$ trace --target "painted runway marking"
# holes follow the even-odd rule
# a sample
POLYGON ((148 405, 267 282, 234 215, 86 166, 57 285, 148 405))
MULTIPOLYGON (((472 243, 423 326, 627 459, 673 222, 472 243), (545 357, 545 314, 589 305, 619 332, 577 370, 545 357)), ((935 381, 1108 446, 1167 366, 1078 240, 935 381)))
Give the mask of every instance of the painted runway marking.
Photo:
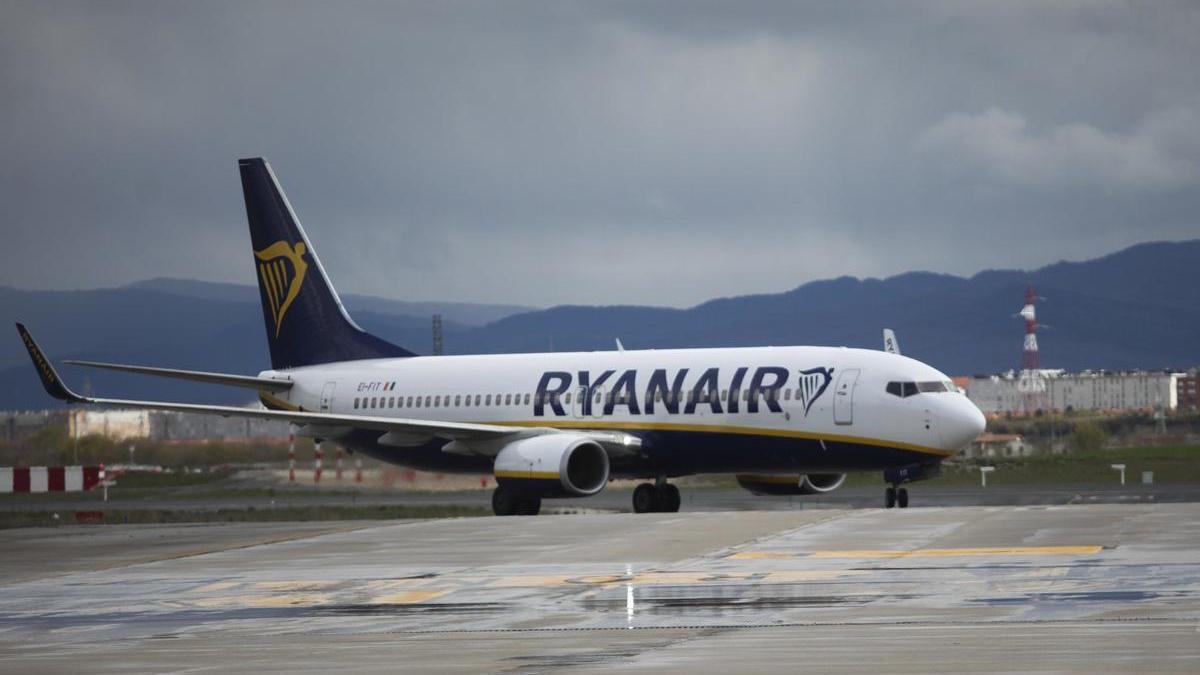
POLYGON ((941 549, 889 550, 843 550, 802 552, 796 553, 772 551, 748 551, 736 553, 727 557, 731 559, 781 559, 804 558, 877 558, 932 557, 981 556, 1016 555, 1084 555, 1100 553, 1104 547, 1088 545, 1089 546, 1050 546, 986 547, 941 549))

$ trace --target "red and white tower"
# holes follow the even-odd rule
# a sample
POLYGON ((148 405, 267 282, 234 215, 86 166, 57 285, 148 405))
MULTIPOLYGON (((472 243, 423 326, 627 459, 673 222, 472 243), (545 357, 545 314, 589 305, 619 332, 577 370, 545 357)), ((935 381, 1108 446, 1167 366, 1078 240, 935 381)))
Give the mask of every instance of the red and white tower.
POLYGON ((1022 411, 1027 415, 1046 410, 1048 406, 1047 385, 1044 373, 1041 368, 1037 335, 1038 325, 1035 306, 1038 297, 1033 286, 1028 284, 1025 294, 1025 304, 1019 313, 1025 324, 1022 365, 1018 381, 1018 391, 1021 396, 1022 411))

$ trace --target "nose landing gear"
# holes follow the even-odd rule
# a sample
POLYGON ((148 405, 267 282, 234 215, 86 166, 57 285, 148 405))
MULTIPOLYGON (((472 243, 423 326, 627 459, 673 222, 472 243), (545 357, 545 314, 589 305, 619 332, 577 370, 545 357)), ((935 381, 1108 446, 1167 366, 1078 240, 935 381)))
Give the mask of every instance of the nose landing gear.
POLYGON ((903 508, 908 508, 908 493, 906 488, 893 486, 889 486, 885 492, 885 500, 886 508, 892 508, 896 507, 903 508))
POLYGON ((926 464, 914 464, 892 469, 885 470, 883 474, 884 481, 889 484, 885 493, 885 508, 907 508, 909 504, 908 490, 900 486, 904 483, 930 479, 940 475, 941 471, 940 461, 926 464))

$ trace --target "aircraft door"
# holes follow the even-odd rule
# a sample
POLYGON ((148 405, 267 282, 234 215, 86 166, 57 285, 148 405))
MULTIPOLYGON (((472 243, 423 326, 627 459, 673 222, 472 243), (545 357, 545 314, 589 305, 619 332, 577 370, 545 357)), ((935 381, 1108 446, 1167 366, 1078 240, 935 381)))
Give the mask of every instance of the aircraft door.
POLYGON ((860 371, 859 369, 845 369, 840 372, 835 389, 833 408, 835 423, 841 425, 849 425, 853 423, 853 397, 860 371))
POLYGON ((326 382, 323 388, 320 401, 320 412, 330 412, 332 408, 332 403, 336 382, 326 382))

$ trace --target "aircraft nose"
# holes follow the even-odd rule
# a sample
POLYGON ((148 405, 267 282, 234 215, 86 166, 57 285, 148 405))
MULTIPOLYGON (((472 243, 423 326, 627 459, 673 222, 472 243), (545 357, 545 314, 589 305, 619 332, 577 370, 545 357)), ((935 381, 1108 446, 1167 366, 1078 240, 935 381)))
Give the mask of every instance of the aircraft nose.
POLYGON ((955 450, 961 449, 976 439, 986 429, 986 418, 975 404, 963 395, 957 402, 943 424, 944 431, 943 438, 949 445, 948 449, 955 450))

